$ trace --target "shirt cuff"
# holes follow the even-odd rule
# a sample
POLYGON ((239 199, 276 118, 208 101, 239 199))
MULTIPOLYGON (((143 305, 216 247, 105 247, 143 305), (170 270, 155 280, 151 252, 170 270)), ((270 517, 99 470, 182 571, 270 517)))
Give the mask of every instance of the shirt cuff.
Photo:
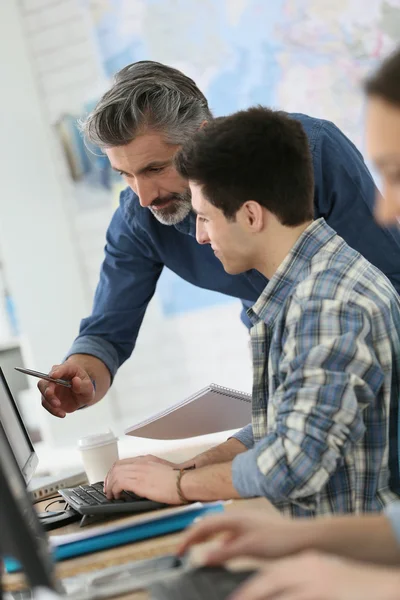
POLYGON ((249 424, 233 435, 230 437, 235 438, 245 445, 248 450, 254 446, 254 440, 253 435, 252 424, 249 424))
POLYGON ((111 384, 119 367, 118 355, 111 343, 98 336, 82 336, 77 338, 76 338, 64 359, 65 360, 74 354, 84 354, 91 355, 101 360, 107 367, 110 373, 111 384))
POLYGON ((396 502, 386 507, 385 512, 386 516, 389 520, 398 543, 400 546, 400 502, 396 502))
POLYGON ((257 464, 257 454, 255 450, 249 450, 246 452, 240 453, 233 459, 232 466, 232 482, 234 487, 241 497, 247 497, 264 496, 263 484, 263 476, 260 471, 257 464))

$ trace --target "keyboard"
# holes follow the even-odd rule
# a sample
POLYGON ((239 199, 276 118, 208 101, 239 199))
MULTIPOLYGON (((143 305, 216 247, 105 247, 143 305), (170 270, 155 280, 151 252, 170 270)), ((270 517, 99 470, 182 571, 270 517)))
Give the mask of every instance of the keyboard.
POLYGON ((123 491, 119 499, 108 500, 103 490, 104 482, 98 482, 90 485, 85 484, 72 488, 59 489, 59 494, 64 498, 68 505, 82 515, 87 515, 121 513, 132 513, 149 511, 167 506, 166 504, 154 501, 138 496, 133 492, 123 491))
POLYGON ((177 571, 175 576, 172 571, 172 577, 165 577, 161 580, 152 584, 149 589, 150 597, 159 600, 196 600, 224 600, 230 598, 233 592, 251 576, 257 572, 253 570, 231 571, 224 567, 203 567, 188 570, 180 573, 177 571))

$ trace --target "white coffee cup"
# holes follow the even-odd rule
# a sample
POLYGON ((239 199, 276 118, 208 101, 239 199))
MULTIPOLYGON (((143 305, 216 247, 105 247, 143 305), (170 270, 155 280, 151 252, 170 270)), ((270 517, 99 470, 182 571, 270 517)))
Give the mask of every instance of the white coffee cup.
POLYGON ((91 435, 81 438, 78 442, 78 447, 81 453, 84 467, 88 480, 90 484, 104 480, 108 472, 113 465, 119 458, 118 449, 118 439, 110 429, 101 433, 91 435))

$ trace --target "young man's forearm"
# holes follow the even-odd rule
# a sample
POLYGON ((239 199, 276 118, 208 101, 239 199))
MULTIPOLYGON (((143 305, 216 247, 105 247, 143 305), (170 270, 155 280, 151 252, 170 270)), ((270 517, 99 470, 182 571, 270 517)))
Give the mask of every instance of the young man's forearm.
POLYGON ((96 391, 94 399, 89 405, 93 405, 103 398, 109 389, 111 384, 111 376, 109 371, 105 364, 99 358, 86 354, 74 354, 69 356, 66 362, 77 364, 87 372, 90 378, 95 381, 96 391))
POLYGON ((315 549, 353 559, 380 564, 395 565, 400 564, 400 549, 389 520, 384 515, 368 515, 358 516, 350 515, 342 517, 316 519, 312 521, 297 521, 293 531, 295 538, 299 540, 297 551, 308 549, 315 549))
POLYGON ((236 455, 248 450, 245 445, 235 438, 230 438, 225 442, 206 451, 181 464, 180 467, 183 468, 194 465, 198 468, 213 464, 231 462, 236 455))
POLYGON ((191 470, 186 472, 181 479, 181 489, 184 495, 187 500, 209 501, 220 500, 226 500, 241 497, 233 486, 231 473, 232 463, 226 461, 225 463, 208 465, 198 469, 191 470))

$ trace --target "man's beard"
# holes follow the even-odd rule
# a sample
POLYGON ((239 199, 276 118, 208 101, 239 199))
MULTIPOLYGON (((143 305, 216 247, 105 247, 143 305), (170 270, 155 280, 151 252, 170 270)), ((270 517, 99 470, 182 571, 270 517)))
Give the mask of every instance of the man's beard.
POLYGON ((191 210, 191 196, 190 189, 181 194, 173 193, 166 197, 158 198, 153 201, 149 208, 152 213, 159 222, 165 225, 174 225, 184 220, 191 210), (164 204, 169 201, 172 201, 166 208, 155 209, 151 207, 164 204))

